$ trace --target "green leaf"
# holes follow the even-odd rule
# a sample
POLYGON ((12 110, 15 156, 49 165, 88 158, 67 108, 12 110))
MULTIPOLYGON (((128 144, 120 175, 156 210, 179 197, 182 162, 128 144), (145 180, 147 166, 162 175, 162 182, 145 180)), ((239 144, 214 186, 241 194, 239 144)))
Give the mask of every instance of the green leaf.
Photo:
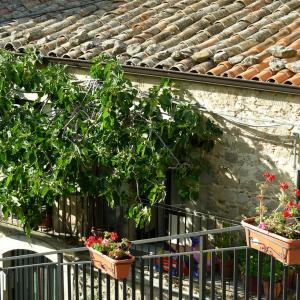
POLYGON ((12 173, 10 174, 9 175, 6 180, 5 183, 5 187, 7 188, 10 184, 12 180, 14 175, 12 173))

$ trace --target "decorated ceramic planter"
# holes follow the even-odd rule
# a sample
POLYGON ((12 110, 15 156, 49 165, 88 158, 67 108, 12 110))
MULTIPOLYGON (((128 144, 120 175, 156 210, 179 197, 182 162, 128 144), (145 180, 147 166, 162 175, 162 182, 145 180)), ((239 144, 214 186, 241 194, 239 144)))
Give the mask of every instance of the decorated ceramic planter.
POLYGON ((131 266, 135 259, 135 257, 130 255, 130 258, 126 259, 118 260, 113 259, 108 256, 101 253, 97 251, 92 248, 88 247, 90 255, 91 260, 94 267, 100 269, 114 278, 120 280, 126 279, 128 277, 131 267, 131 266))
POLYGON ((248 247, 252 248, 265 253, 273 257, 286 265, 300 265, 300 239, 289 239, 273 233, 267 231, 257 227, 255 222, 255 218, 249 218, 242 221, 242 225, 245 229, 247 243, 248 247))

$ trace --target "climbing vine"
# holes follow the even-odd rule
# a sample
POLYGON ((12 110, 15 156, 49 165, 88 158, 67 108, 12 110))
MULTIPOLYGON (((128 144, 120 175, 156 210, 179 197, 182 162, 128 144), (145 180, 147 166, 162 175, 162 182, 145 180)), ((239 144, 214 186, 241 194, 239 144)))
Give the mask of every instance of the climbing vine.
POLYGON ((197 196, 199 189, 199 176, 209 166, 204 154, 212 149, 221 132, 211 121, 198 112, 186 101, 180 98, 173 83, 167 80, 143 93, 135 87, 125 76, 121 66, 113 59, 102 57, 96 59, 90 70, 91 80, 83 84, 76 82, 63 66, 50 64, 44 67, 40 58, 34 52, 17 57, 7 52, 0 52, 0 58, 0 191, 0 201, 4 215, 14 214, 22 223, 27 234, 40 220, 40 211, 42 206, 51 206, 55 200, 77 192, 87 197, 97 197, 106 201, 111 206, 121 205, 125 209, 127 216, 135 220, 137 224, 143 224, 150 216, 149 204, 153 205, 165 199, 165 181, 168 170, 172 170, 181 198, 187 200, 197 196), (196 146, 198 155, 191 155, 196 146))

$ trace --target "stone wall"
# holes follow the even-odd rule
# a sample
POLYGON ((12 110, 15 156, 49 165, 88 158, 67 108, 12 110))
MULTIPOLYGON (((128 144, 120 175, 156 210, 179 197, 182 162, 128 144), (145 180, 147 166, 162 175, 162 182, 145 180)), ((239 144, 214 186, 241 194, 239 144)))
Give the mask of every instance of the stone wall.
MULTIPOLYGON (((209 157, 212 167, 212 172, 203 177, 203 189, 198 202, 190 204, 191 208, 199 210, 206 210, 219 215, 236 219, 240 219, 242 215, 254 215, 256 203, 255 197, 257 190, 256 183, 263 179, 262 173, 267 170, 278 175, 278 180, 286 181, 294 186, 296 179, 296 169, 298 165, 294 166, 293 142, 292 131, 300 113, 300 97, 295 95, 238 88, 180 81, 178 85, 187 98, 196 103, 199 109, 205 108, 216 113, 207 113, 208 117, 214 119, 224 132, 223 137, 209 157), (243 124, 243 123, 253 125, 252 127, 243 124), (240 124, 235 122, 239 120, 240 124), (280 123, 280 126, 274 126, 280 123)), ((141 76, 129 76, 132 81, 142 89, 147 89, 160 80, 151 77, 141 76)), ((84 72, 75 71, 81 78, 85 76, 84 72)))
MULTIPOLYGON (((255 196, 257 192, 256 183, 263 180, 262 173, 267 170, 278 175, 278 180, 287 181, 294 187, 296 180, 296 172, 298 160, 294 164, 294 138, 292 134, 295 123, 299 122, 300 102, 300 96, 259 91, 247 89, 188 82, 177 82, 182 92, 201 109, 205 108, 209 111, 206 115, 214 120, 222 129, 224 133, 222 139, 215 148, 209 159, 213 167, 212 172, 203 178, 203 191, 200 196, 200 202, 191 204, 192 208, 209 211, 216 214, 236 219, 240 219, 243 214, 249 216, 255 214, 256 201, 255 196)), ((152 78, 133 78, 141 88, 146 89, 154 83, 152 78)), ((269 199, 270 205, 275 203, 269 199)))
POLYGON ((286 181, 294 186, 296 171, 295 173, 294 152, 292 131, 299 115, 300 107, 300 98, 297 96, 251 90, 208 85, 183 84, 183 88, 189 89, 191 97, 200 105, 218 114, 208 114, 217 122, 224 132, 222 140, 217 146, 210 158, 213 168, 211 178, 205 188, 209 195, 207 208, 229 217, 238 218, 243 214, 248 215, 254 215, 257 203, 255 197, 257 190, 256 183, 263 180, 262 173, 266 170, 276 174, 279 180, 286 181))

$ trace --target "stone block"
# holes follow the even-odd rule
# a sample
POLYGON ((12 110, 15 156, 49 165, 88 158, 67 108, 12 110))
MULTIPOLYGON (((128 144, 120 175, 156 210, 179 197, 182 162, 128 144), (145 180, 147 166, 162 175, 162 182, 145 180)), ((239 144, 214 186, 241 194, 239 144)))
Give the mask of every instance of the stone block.
POLYGON ((291 71, 296 73, 300 73, 300 61, 295 61, 297 62, 288 63, 285 65, 287 69, 291 70, 291 71))
POLYGON ((267 51, 272 55, 277 58, 288 58, 293 57, 297 55, 297 51, 294 49, 290 48, 280 45, 275 45, 271 47, 270 47, 267 51))
POLYGON ((287 62, 285 59, 282 59, 274 58, 269 62, 269 66, 270 70, 276 72, 281 70, 285 68, 287 66, 285 66, 287 62))

